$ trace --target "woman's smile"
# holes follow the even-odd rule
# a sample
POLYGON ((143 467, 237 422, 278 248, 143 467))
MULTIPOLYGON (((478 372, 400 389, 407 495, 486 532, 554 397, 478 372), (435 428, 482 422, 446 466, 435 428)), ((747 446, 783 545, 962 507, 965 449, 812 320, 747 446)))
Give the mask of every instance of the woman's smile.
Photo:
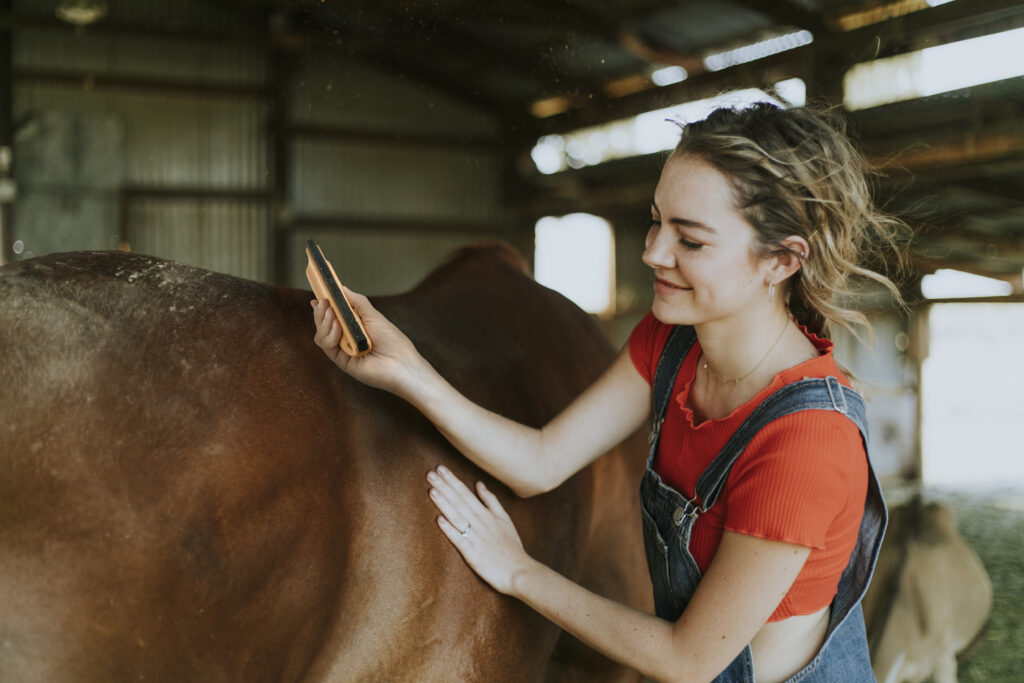
POLYGON ((668 296, 679 293, 692 291, 692 288, 675 284, 662 278, 656 278, 655 280, 654 287, 655 293, 662 296, 668 296))

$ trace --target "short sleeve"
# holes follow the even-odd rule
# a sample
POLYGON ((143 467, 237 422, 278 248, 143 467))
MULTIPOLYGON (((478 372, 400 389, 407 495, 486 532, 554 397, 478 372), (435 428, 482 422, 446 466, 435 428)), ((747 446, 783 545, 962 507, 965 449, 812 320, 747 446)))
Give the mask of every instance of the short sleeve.
POLYGON ((729 476, 724 496, 726 504, 724 525, 726 529, 771 540, 783 541, 822 550, 832 527, 858 497, 862 503, 867 477, 867 461, 858 429, 848 418, 832 411, 806 410, 780 418, 761 430, 736 462, 729 476))
POLYGON ((658 321, 650 311, 636 326, 631 333, 628 342, 628 347, 631 360, 642 377, 651 383, 660 357, 672 328, 672 327, 658 321))

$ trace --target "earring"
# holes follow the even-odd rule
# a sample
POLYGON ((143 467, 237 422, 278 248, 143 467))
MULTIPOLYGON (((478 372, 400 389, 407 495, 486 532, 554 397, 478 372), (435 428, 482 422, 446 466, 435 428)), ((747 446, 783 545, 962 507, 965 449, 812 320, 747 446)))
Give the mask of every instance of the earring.
POLYGON ((770 303, 774 302, 776 285, 773 283, 769 283, 768 290, 768 299, 770 303))

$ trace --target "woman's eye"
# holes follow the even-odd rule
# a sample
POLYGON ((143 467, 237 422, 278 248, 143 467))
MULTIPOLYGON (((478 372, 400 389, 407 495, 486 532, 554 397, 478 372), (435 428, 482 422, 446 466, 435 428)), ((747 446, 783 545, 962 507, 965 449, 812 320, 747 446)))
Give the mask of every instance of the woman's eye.
POLYGON ((702 248, 704 244, 694 242, 681 238, 680 237, 679 243, 687 249, 692 250, 697 250, 702 248))

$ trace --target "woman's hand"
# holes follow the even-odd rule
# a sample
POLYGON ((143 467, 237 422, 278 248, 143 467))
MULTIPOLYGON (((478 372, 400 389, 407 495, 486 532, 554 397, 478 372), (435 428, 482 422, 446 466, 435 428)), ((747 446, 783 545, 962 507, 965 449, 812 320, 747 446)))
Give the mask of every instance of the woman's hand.
POLYGON ((476 486, 479 498, 459 479, 446 468, 442 466, 428 473, 427 478, 432 487, 429 496, 442 514, 437 520, 440 528, 474 571, 497 591, 512 595, 514 580, 518 572, 526 568, 532 561, 525 551, 512 521, 495 496, 479 481, 476 486))
POLYGON ((341 325, 327 301, 311 301, 316 329, 314 341, 337 366, 365 384, 401 395, 406 390, 417 368, 425 363, 408 337, 374 308, 366 297, 345 288, 345 293, 354 310, 361 318, 373 347, 369 353, 359 357, 350 357, 339 346, 342 335, 341 325))

